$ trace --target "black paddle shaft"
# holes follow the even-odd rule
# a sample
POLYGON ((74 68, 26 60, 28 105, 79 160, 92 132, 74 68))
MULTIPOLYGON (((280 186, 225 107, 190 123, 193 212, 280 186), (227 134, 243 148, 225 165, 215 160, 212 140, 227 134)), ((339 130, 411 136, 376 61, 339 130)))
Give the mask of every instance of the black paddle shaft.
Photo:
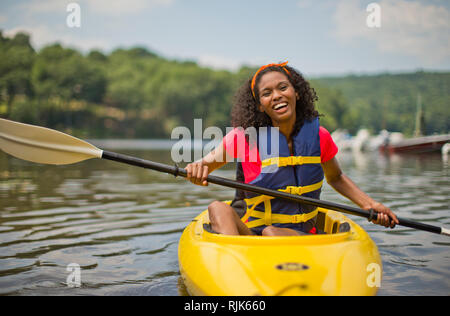
MULTIPOLYGON (((283 199, 299 203, 333 210, 366 218, 370 221, 377 218, 378 213, 373 210, 366 211, 358 208, 335 203, 287 193, 238 182, 224 178, 209 175, 206 180, 211 183, 228 187, 283 199)), ((105 159, 123 163, 174 175, 175 177, 180 176, 187 178, 187 174, 186 170, 177 166, 172 166, 125 155, 107 151, 103 151, 102 159, 105 159)), ((411 220, 398 218, 399 225, 412 228, 439 234, 443 231, 440 227, 430 225, 412 221, 411 220)))

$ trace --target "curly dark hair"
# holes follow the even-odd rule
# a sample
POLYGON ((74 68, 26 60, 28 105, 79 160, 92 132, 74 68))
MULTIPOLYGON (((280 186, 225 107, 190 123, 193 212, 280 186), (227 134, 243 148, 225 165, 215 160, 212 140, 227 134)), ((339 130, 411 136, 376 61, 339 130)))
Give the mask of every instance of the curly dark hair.
POLYGON ((320 115, 315 108, 315 103, 318 99, 315 91, 298 71, 291 67, 285 66, 289 73, 288 75, 283 68, 278 66, 272 66, 263 70, 257 75, 254 88, 255 98, 252 93, 251 86, 252 78, 245 82, 239 89, 235 95, 233 101, 233 106, 231 114, 231 123, 233 127, 241 127, 245 129, 249 127, 255 127, 255 128, 272 125, 270 117, 265 113, 258 111, 259 101, 259 94, 258 87, 261 77, 268 72, 275 71, 285 74, 293 86, 300 97, 296 104, 296 122, 293 131, 293 136, 299 131, 305 120, 310 120, 320 115))

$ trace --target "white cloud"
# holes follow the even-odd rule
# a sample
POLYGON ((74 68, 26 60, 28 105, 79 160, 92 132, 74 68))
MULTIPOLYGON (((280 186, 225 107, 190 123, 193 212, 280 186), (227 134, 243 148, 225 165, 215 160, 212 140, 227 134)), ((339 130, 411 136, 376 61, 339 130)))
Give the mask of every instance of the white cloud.
POLYGON ((106 15, 116 15, 131 14, 138 13, 144 10, 149 10, 155 8, 155 7, 168 6, 172 4, 174 0, 113 0, 115 1, 107 0, 84 0, 81 2, 85 2, 90 9, 97 13, 102 13, 106 15))
POLYGON ((202 55, 197 58, 198 64, 204 67, 210 67, 214 69, 224 69, 232 71, 236 71, 237 70, 241 67, 241 63, 239 61, 225 57, 221 56, 213 55, 202 55))
POLYGON ((369 28, 366 24, 366 18, 370 14, 366 11, 366 7, 361 5, 359 0, 341 0, 338 4, 334 16, 336 27, 334 34, 337 39, 347 44, 354 43, 359 40, 365 39, 374 43, 379 51, 383 53, 393 53, 417 58, 426 66, 437 66, 441 62, 450 58, 450 43, 448 39, 450 32, 450 11, 446 8, 427 3, 421 3, 417 1, 393 0, 382 0, 377 2, 381 8, 381 28, 369 28))
POLYGON ((45 25, 33 26, 27 26, 25 25, 12 28, 4 31, 4 35, 8 37, 14 37, 18 32, 23 32, 31 35, 31 44, 37 49, 49 44, 58 42, 67 47, 71 47, 87 51, 96 48, 110 47, 108 42, 104 40, 95 38, 87 38, 68 31, 67 28, 51 28, 45 25))
MULTIPOLYGON (((251 60, 241 59, 234 59, 227 57, 217 55, 207 54, 203 54, 196 58, 197 62, 200 66, 207 67, 218 70, 224 70, 235 71, 239 70, 242 66, 259 67, 266 64, 275 62, 273 60, 265 57, 254 56, 251 60)), ((276 61, 280 60, 287 60, 284 58, 275 58, 276 61)))
MULTIPOLYGON (((171 5, 176 0, 116 0, 112 1, 108 0, 69 0, 65 1, 57 0, 33 0, 17 4, 14 8, 19 18, 15 27, 5 28, 4 33, 7 36, 13 36, 18 32, 25 32, 31 34, 31 40, 34 47, 39 48, 50 43, 59 42, 67 46, 78 48, 85 51, 94 48, 110 48, 111 44, 107 41, 94 36, 90 36, 85 32, 80 32, 76 29, 70 29, 65 23, 67 5, 72 2, 79 3, 81 10, 82 29, 83 27, 83 18, 86 12, 94 13, 90 16, 103 16, 108 18, 108 21, 115 21, 115 17, 133 15, 160 7, 171 5), (59 18, 59 24, 55 25, 47 22, 49 14, 59 18)), ((7 20, 0 15, 1 24, 7 20)))
POLYGON ((16 7, 26 14, 52 13, 53 12, 65 12, 67 4, 71 2, 71 1, 66 2, 58 0, 43 0, 41 1, 37 0, 33 0, 25 3, 21 3, 16 7))
POLYGON ((149 10, 158 7, 171 5, 175 0, 94 0, 69 0, 65 1, 57 0, 33 0, 26 3, 20 4, 18 7, 26 13, 31 14, 48 13, 65 12, 68 4, 72 2, 78 3, 82 10, 89 10, 95 13, 109 16, 113 16, 138 13, 144 10, 149 10))

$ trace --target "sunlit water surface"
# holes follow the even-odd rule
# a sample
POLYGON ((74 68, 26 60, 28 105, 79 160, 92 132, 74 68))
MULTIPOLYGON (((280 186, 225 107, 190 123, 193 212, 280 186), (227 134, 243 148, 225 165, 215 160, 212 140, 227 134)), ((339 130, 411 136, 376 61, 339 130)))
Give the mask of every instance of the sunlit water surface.
MULTIPOLYGON (((178 241, 185 226, 212 201, 232 199, 233 190, 214 185, 205 188, 196 186, 173 176, 107 161, 91 160, 69 166, 47 166, 34 164, 11 158, 0 151, 0 294, 7 295, 187 295, 186 290, 180 277, 177 255, 178 241), (72 263, 80 265, 81 287, 69 287, 67 281, 74 281, 67 266, 72 263)), ((450 194, 449 167, 440 155, 383 157, 375 153, 354 155, 349 153, 339 153, 338 158, 343 169, 361 188, 374 198, 392 208, 399 216, 439 226, 450 226, 450 194)), ((370 224, 364 219, 351 217, 364 227, 378 246, 383 262, 383 277, 379 295, 450 295, 450 238, 401 227, 391 230, 370 224)), ((164 150, 115 150, 142 158, 170 164, 170 152, 167 145, 164 150)), ((325 184, 323 199, 343 203, 350 203, 325 184)), ((233 166, 214 173, 219 176, 234 178, 233 166)))

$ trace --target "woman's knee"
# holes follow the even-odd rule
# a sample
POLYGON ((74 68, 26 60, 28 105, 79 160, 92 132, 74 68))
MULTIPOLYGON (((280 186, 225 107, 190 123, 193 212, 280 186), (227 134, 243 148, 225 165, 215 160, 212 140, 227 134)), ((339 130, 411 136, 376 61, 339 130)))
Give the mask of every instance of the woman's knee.
POLYGON ((275 236, 277 234, 276 229, 274 226, 268 226, 263 229, 261 234, 263 235, 261 236, 275 236))
POLYGON ((209 218, 211 223, 218 223, 224 216, 226 217, 233 214, 229 214, 231 209, 232 212, 234 210, 225 203, 218 201, 214 201, 208 206, 208 210, 209 218))
POLYGON ((262 232, 262 236, 298 236, 306 234, 292 229, 286 228, 281 228, 274 226, 268 226, 264 228, 262 232))

